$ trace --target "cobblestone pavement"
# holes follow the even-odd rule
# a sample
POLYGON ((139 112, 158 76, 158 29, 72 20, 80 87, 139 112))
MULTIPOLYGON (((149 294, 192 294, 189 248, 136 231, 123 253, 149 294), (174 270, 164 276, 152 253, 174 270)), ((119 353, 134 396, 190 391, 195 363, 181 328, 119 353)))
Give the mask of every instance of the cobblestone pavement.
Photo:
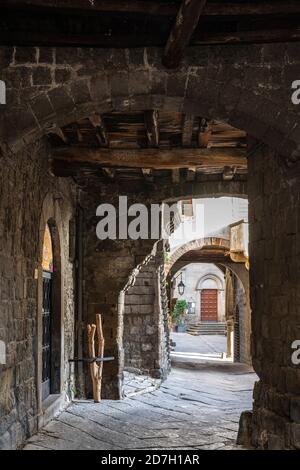
POLYGON ((241 411, 251 408, 253 386, 257 376, 248 368, 239 364, 227 364, 195 370, 174 368, 167 381, 157 390, 147 393, 129 397, 121 401, 104 400, 100 405, 89 401, 76 401, 72 405, 27 442, 25 450, 62 449, 90 449, 99 450, 130 449, 241 449, 235 444, 239 418, 241 411))

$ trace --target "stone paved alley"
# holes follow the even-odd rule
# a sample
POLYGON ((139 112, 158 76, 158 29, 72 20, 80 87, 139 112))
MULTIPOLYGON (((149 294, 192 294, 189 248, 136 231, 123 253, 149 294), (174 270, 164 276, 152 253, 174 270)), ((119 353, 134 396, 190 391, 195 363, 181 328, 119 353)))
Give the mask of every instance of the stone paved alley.
POLYGON ((256 376, 248 367, 236 364, 222 364, 218 366, 208 366, 199 370, 173 369, 167 381, 158 389, 151 393, 140 394, 122 401, 105 400, 99 405, 89 401, 77 401, 36 435, 30 439, 25 447, 26 450, 65 449, 69 450, 76 449, 108 450, 127 449, 216 449, 225 450, 242 448, 235 444, 240 414, 244 409, 251 409, 253 387, 256 376))

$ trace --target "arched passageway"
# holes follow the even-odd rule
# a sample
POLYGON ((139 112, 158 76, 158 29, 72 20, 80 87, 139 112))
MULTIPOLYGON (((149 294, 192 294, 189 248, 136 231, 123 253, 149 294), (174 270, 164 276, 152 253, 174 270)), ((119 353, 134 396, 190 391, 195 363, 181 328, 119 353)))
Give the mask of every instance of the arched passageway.
MULTIPOLYGON (((199 279, 196 285, 196 290, 202 288, 207 279, 211 287, 211 279, 218 289, 212 293, 209 290, 209 295, 215 295, 214 292, 218 292, 219 300, 215 302, 213 298, 206 299, 209 303, 210 309, 214 308, 214 312, 209 311, 209 315, 215 313, 215 318, 205 317, 204 321, 202 317, 189 319, 194 325, 189 329, 193 334, 210 332, 213 328, 201 327, 201 322, 212 321, 222 321, 226 322, 227 343, 226 350, 226 356, 238 362, 242 362, 251 365, 250 339, 251 335, 251 315, 249 293, 249 279, 248 272, 243 262, 237 263, 232 262, 230 255, 230 241, 227 239, 222 239, 214 237, 189 242, 179 247, 170 257, 166 265, 166 269, 169 281, 176 278, 176 273, 180 272, 188 266, 206 263, 212 263, 221 268, 220 274, 223 278, 223 284, 218 278, 216 274, 207 273, 199 279), (221 312, 222 306, 224 314, 218 316, 215 312, 221 312), (220 303, 222 294, 224 304, 220 303)), ((169 291, 171 309, 174 304, 173 297, 178 297, 177 289, 175 284, 175 291, 174 288, 169 291)), ((204 305, 200 304, 202 309, 207 307, 204 305)), ((215 329, 216 335, 219 330, 215 329)))
MULTIPOLYGON (((42 314, 42 242, 47 222, 55 221, 60 241, 61 263, 60 289, 61 293, 60 328, 55 338, 61 345, 55 362, 60 373, 59 386, 52 388, 63 396, 64 405, 74 393, 74 375, 68 362, 74 355, 75 346, 79 356, 87 356, 85 329, 87 323, 93 322, 97 313, 102 313, 106 343, 105 355, 116 358, 103 369, 103 398, 121 398, 124 366, 123 317, 126 295, 132 286, 127 282, 142 279, 156 240, 125 239, 99 240, 96 234, 98 204, 110 202, 117 206, 120 195, 129 195, 129 203, 143 202, 147 206, 154 202, 172 201, 195 196, 249 196, 250 218, 250 292, 252 312, 252 359, 259 381, 255 388, 253 414, 243 418, 241 429, 246 429, 244 440, 260 448, 299 448, 299 368, 292 362, 291 347, 298 334, 299 277, 298 248, 299 227, 298 220, 299 190, 297 183, 300 138, 298 109, 291 100, 291 82, 299 66, 299 44, 287 42, 278 44, 264 44, 190 47, 177 70, 167 70, 162 64, 163 50, 157 47, 108 49, 52 47, 2 47, 0 57, 2 77, 6 83, 9 106, 1 107, 0 121, 1 175, 1 306, 3 310, 1 338, 7 345, 7 363, 2 367, 0 397, 5 423, 1 437, 4 447, 18 447, 47 420, 42 398, 42 314), (216 136, 221 130, 235 134, 234 146, 216 150, 216 136), (74 243, 70 222, 76 211, 84 213, 74 243), (208 138, 209 124, 216 129, 211 133, 214 149, 203 146, 208 138), (40 220, 46 193, 51 207, 40 220), (141 149, 145 154, 138 167, 134 163, 141 149), (197 153, 190 161, 186 156, 186 148, 197 153), (120 143, 125 146, 125 156, 120 150, 120 143)), ((154 268, 160 275, 157 290, 157 318, 162 318, 166 296, 161 259, 154 268)), ((86 368, 78 366, 76 394, 90 396, 90 377, 86 368)), ((144 367, 163 376, 168 363, 161 354, 144 367)), ((154 334, 161 339, 165 333, 165 326, 161 323, 154 334)), ((240 269, 236 276, 244 283, 240 269)), ((58 246, 53 232, 53 246, 58 246)), ((146 332, 150 319, 144 322, 146 332)), ((234 309, 233 322, 238 318, 234 309)), ((233 263, 227 268, 234 272, 233 263)))

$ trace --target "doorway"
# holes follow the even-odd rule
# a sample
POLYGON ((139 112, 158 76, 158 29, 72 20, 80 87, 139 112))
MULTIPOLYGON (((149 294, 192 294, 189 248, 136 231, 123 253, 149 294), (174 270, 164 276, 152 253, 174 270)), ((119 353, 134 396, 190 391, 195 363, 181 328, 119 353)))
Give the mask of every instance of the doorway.
POLYGON ((61 270, 60 247, 58 231, 55 223, 51 218, 45 226, 43 241, 42 260, 42 276, 41 321, 41 348, 40 352, 41 356, 41 398, 43 402, 51 395, 60 394, 61 388, 61 362, 62 358, 61 345, 62 330, 61 309, 61 270))

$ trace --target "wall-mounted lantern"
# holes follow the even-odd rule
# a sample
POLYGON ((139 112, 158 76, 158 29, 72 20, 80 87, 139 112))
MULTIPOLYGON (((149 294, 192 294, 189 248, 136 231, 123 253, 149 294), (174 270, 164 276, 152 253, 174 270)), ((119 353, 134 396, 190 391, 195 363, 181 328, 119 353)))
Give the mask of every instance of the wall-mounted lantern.
POLYGON ((182 296, 184 294, 185 288, 185 284, 183 283, 182 276, 182 272, 181 275, 181 279, 177 287, 179 295, 182 296))

